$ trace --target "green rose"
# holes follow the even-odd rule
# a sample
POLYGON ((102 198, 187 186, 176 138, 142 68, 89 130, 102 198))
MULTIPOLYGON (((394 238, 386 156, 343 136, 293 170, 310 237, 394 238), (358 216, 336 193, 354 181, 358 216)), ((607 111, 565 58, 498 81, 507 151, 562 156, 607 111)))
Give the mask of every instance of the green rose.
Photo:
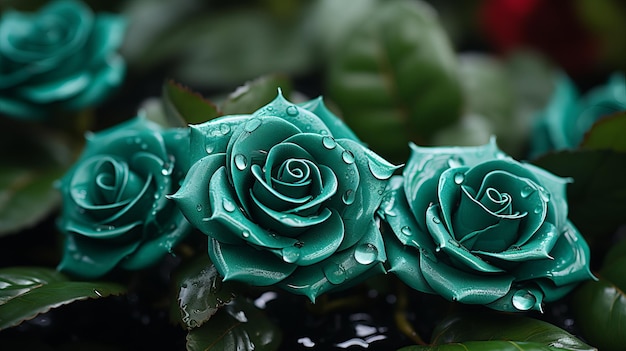
POLYGON ((60 181, 59 186, 64 202, 59 226, 66 236, 63 259, 58 269, 86 278, 98 278, 118 266, 131 270, 143 268, 154 263, 173 248, 189 231, 191 227, 177 207, 165 196, 176 192, 186 170, 188 147, 188 129, 163 130, 159 125, 139 117, 107 130, 88 135, 86 148, 77 162, 60 181))
POLYGON ((173 196, 188 220, 209 237, 209 256, 225 280, 237 280, 259 286, 278 285, 292 292, 305 295, 313 300, 320 294, 339 286, 344 286, 370 274, 382 271, 382 263, 386 260, 384 246, 375 213, 389 179, 396 168, 363 146, 349 129, 325 107, 320 99, 296 106, 279 95, 274 101, 250 115, 225 116, 191 128, 191 151, 193 164, 180 190, 173 196))
POLYGON ((386 241, 390 270, 408 285, 419 291, 438 294, 447 299, 470 304, 483 304, 495 309, 509 311, 540 309, 542 301, 550 301, 562 297, 581 281, 592 277, 589 268, 589 248, 581 235, 567 218, 566 185, 568 180, 551 174, 540 168, 513 160, 500 151, 493 141, 489 144, 477 147, 460 147, 432 148, 412 146, 412 154, 401 177, 394 177, 379 211, 391 230, 386 241))
POLYGON ((531 157, 536 157, 548 151, 577 147, 581 143, 586 132, 591 128, 594 123, 603 117, 626 110, 626 79, 623 73, 615 73, 610 78, 606 85, 596 87, 581 97, 575 86, 567 76, 563 75, 558 82, 556 89, 550 101, 546 107, 536 118, 531 140, 531 157))
POLYGON ((75 110, 96 104, 104 98, 110 90, 121 83, 125 69, 125 65, 121 57, 115 51, 122 42, 125 28, 125 23, 122 17, 109 14, 94 15, 90 9, 80 2, 65 0, 50 3, 36 13, 25 13, 14 11, 5 11, 0 19, 0 114, 29 119, 44 117, 47 110, 54 106, 67 110, 75 110))

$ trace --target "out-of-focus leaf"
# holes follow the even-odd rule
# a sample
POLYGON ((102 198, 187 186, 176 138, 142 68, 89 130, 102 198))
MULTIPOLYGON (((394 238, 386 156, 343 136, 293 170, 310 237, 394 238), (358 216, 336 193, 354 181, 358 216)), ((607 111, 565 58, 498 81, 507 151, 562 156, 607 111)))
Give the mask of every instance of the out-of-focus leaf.
MULTIPOLYGON (((436 133, 432 140, 433 145, 448 146, 473 146, 484 145, 488 143, 491 136, 495 135, 495 129, 493 125, 486 117, 475 114, 465 114, 456 123, 436 133)), ((500 140, 501 139, 497 139, 499 144, 500 140)))
POLYGON ((10 267, 0 269, 0 329, 9 328, 54 308, 77 301, 92 298, 96 299, 112 295, 118 295, 125 292, 126 288, 118 284, 98 281, 92 282, 83 282, 71 281, 65 276, 52 269, 37 267, 10 267))
POLYGON ((439 345, 455 343, 464 343, 474 341, 492 341, 496 340, 535 343, 551 347, 548 349, 565 350, 597 350, 586 344, 567 332, 553 325, 543 321, 523 316, 483 311, 479 313, 465 313, 454 315, 442 321, 434 330, 432 340, 432 345, 439 345))
POLYGON ((60 196, 52 184, 62 175, 71 158, 69 149, 65 142, 50 131, 45 130, 39 126, 17 122, 0 120, 0 236, 18 231, 34 225, 51 213, 59 205, 60 196))
POLYGON ((221 105, 221 110, 224 115, 244 114, 248 114, 252 113, 261 107, 267 104, 275 98, 279 87, 284 95, 288 100, 291 92, 291 82, 286 76, 278 75, 267 75, 248 82, 231 93, 228 97, 221 105))
POLYGON ((171 318, 173 322, 178 322, 188 329, 199 327, 207 321, 222 307, 231 302, 235 295, 233 288, 236 284, 227 282, 222 283, 221 278, 215 267, 210 261, 207 255, 201 255, 201 256, 184 265, 174 274, 173 283, 177 290, 176 295, 177 299, 172 305, 171 318))
POLYGON ((381 1, 353 31, 331 62, 328 79, 329 97, 337 103, 345 119, 354 132, 375 151, 394 162, 404 162, 409 154, 408 142, 413 141, 419 144, 427 142, 436 131, 456 121, 461 115, 462 95, 458 77, 456 57, 433 9, 425 3, 406 0, 381 1))
POLYGON ((613 247, 605 257, 603 266, 597 274, 600 280, 586 282, 574 292, 572 308, 578 325, 584 337, 603 351, 614 351, 623 350, 626 343, 626 240, 622 240, 619 244, 613 247))
POLYGON ((607 149, 617 151, 626 152, 626 138, 623 137, 626 132, 626 111, 624 111, 598 120, 587 133, 581 145, 582 148, 585 148, 599 150, 607 149))
POLYGON ((562 151, 548 154, 534 161, 533 163, 559 176, 573 178, 573 183, 567 186, 567 195, 569 207, 569 217, 585 237, 592 247, 597 244, 607 244, 606 235, 614 232, 624 221, 626 210, 626 160, 626 153, 604 150, 577 150, 573 151, 562 151))
POLYGON ((200 88, 221 88, 234 86, 264 74, 276 72, 292 75, 308 71, 316 62, 316 53, 312 45, 313 39, 309 29, 307 11, 302 7, 302 11, 285 20, 277 20, 270 12, 248 7, 197 15, 187 20, 166 33, 146 51, 140 59, 146 69, 167 61, 171 76, 192 86, 200 88))
POLYGON ((213 350, 237 350, 246 351, 250 350, 265 351, 277 350, 280 345, 282 338, 281 332, 265 315, 262 311, 258 309, 250 302, 236 299, 228 305, 221 309, 204 325, 190 331, 187 337, 187 350, 194 351, 200 350, 204 351, 213 350))
POLYGON ((499 340, 495 341, 471 341, 460 343, 455 343, 440 345, 428 345, 420 346, 420 345, 405 347, 398 350, 399 351, 546 351, 565 350, 567 349, 556 348, 533 342, 518 342, 512 341, 499 340))
POLYGON ((197 124, 205 122, 220 115, 219 111, 215 105, 204 98, 199 94, 190 90, 190 89, 170 80, 165 83, 163 87, 162 97, 167 119, 171 122, 174 127, 186 126, 188 124, 197 124))

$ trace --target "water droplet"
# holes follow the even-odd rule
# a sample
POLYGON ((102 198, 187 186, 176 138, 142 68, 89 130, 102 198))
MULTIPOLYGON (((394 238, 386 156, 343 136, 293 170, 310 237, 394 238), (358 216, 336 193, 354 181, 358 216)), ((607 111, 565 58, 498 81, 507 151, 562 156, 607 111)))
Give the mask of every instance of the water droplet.
POLYGON ((224 135, 228 134, 230 131, 231 130, 229 125, 227 124, 221 124, 220 127, 220 132, 224 135))
POLYGON ((93 291, 98 297, 102 297, 103 296, 101 292, 95 289, 93 291))
POLYGON ((373 244, 369 243, 368 244, 364 244, 357 246, 354 253, 354 257, 357 262, 361 264, 366 265, 373 263, 378 255, 378 250, 373 244))
POLYGON ((351 205, 355 200, 356 196, 356 192, 354 190, 350 189, 349 189, 343 194, 342 199, 342 201, 347 205, 351 205))
POLYGON ((454 176, 454 182, 457 184, 462 184, 465 178, 465 175, 462 173, 456 173, 454 176))
POLYGON ((536 214, 538 214, 542 212, 543 210, 543 204, 539 203, 541 204, 539 204, 534 208, 533 212, 536 214))
POLYGON ((335 148, 337 144, 336 145, 336 141, 333 138, 329 136, 326 136, 322 138, 322 143, 325 148, 329 150, 331 150, 335 148))
POLYGON ((462 160, 457 156, 454 156, 447 160, 448 165, 450 168, 454 168, 461 167, 463 164, 462 160))
POLYGON ((240 170, 244 170, 247 166, 247 161, 246 157, 242 154, 237 154, 236 156, 235 154, 234 160, 235 166, 240 170))
POLYGON ((197 204, 196 209, 198 212, 201 212, 203 208, 202 204, 197 204))
POLYGON ((439 217, 433 216, 432 219, 433 222, 437 224, 440 224, 441 222, 441 221, 439 217))
POLYGON ((436 252, 440 252, 441 251, 441 247, 439 246, 438 245, 435 249, 436 252))
POLYGON ((347 150, 345 150, 344 152, 343 150, 342 157, 343 161, 347 164, 351 164, 354 163, 355 159, 354 155, 351 151, 347 150))
POLYGON ((146 150, 148 148, 147 144, 143 143, 144 144, 140 144, 142 145, 140 146, 142 150, 146 150))
POLYGON ((173 169, 173 165, 168 163, 166 163, 163 165, 163 169, 161 171, 162 175, 166 176, 171 174, 173 169))
POLYGON ((293 117, 294 116, 298 115, 299 111, 298 111, 297 107, 292 105, 286 108, 286 114, 293 117))
POLYGON ((261 120, 257 118, 254 118, 250 120, 245 124, 244 129, 247 132, 252 132, 258 128, 262 123, 262 121, 261 120))
POLYGON ((242 237, 245 238, 249 238, 250 236, 250 232, 248 230, 244 230, 242 233, 242 237))
POLYGON ((212 154, 215 150, 215 144, 211 142, 208 142, 205 147, 207 154, 212 154))
POLYGON ((233 212, 235 209, 235 204, 228 199, 227 198, 223 198, 223 207, 225 211, 229 212, 233 212))
POLYGON ((519 290, 514 293, 512 299, 512 303, 515 308, 522 311, 526 311, 532 308, 536 303, 536 298, 529 291, 519 290))
POLYGON ((395 170, 394 167, 387 167, 379 163, 370 160, 368 163, 368 167, 369 169, 371 174, 377 179, 382 180, 386 180, 390 178, 393 174, 395 170))
POLYGON ((282 254, 283 260, 287 263, 294 263, 299 259, 300 255, 300 251, 297 247, 293 246, 289 246, 282 249, 282 254))
POLYGON ((536 190, 529 186, 525 186, 521 191, 520 194, 523 198, 527 198, 528 197, 536 190))
POLYGON ((400 231, 401 231, 402 234, 407 235, 407 236, 412 235, 412 231, 410 227, 406 226, 403 226, 400 231))
POLYGON ((323 268, 324 275, 330 283, 338 285, 344 282, 347 278, 345 270, 341 265, 333 264, 335 263, 331 263, 327 265, 323 268))
POLYGON ((134 142, 134 143, 139 144, 141 143, 141 138, 137 137, 135 137, 134 142))

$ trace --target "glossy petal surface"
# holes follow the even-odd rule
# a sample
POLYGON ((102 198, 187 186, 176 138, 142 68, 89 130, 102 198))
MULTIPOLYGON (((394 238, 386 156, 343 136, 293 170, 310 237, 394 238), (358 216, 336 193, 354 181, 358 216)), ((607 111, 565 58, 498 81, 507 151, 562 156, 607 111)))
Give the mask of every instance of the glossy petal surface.
POLYGON ((502 153, 493 142, 484 146, 463 148, 427 148, 413 146, 413 152, 401 177, 393 178, 378 212, 387 225, 385 233, 389 270, 416 290, 439 294, 447 299, 472 304, 483 304, 495 309, 511 311, 541 310, 542 302, 559 299, 581 281, 592 278, 589 268, 589 248, 578 231, 567 221, 567 206, 565 186, 569 180, 555 176, 540 168, 515 161, 502 153))
POLYGON ((297 106, 286 100, 279 92, 275 100, 250 115, 223 116, 202 124, 191 126, 191 169, 180 190, 172 197, 189 221, 210 237, 210 255, 220 273, 227 279, 243 281, 255 285, 269 285, 276 284, 295 293, 306 295, 313 301, 321 293, 353 284, 369 274, 381 272, 386 253, 375 211, 381 202, 384 189, 397 168, 366 148, 342 122, 325 107, 320 98, 297 106))
POLYGON ((178 163, 178 156, 188 152, 188 134, 181 131, 162 131, 158 125, 139 117, 109 129, 88 136, 86 148, 77 162, 60 181, 59 189, 63 197, 63 209, 58 225, 66 236, 64 256, 59 268, 85 278, 97 278, 119 266, 129 269, 140 269, 154 263, 173 248, 192 228, 177 207, 166 196, 173 193, 187 171, 185 159, 180 157, 182 163, 178 163))
POLYGON ((126 24, 121 16, 110 14, 95 14, 83 3, 71 0, 58 0, 48 4, 35 13, 25 13, 14 11, 5 11, 0 18, 0 62, 4 63, 0 76, 0 113, 19 118, 31 119, 40 118, 46 115, 45 111, 55 105, 70 111, 98 104, 115 88, 120 85, 125 71, 124 61, 116 52, 123 40, 126 24), (29 109, 16 107, 24 105, 40 110, 38 114, 29 109))

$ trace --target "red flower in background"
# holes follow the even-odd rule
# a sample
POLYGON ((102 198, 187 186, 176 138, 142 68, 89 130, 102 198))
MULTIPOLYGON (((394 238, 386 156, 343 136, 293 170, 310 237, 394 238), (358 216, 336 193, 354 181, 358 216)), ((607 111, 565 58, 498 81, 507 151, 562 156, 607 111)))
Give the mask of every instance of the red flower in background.
POLYGON ((597 61, 599 54, 597 42, 585 26, 577 13, 575 0, 484 0, 481 5, 479 11, 479 19, 486 36, 496 49, 505 53, 511 50, 523 47, 528 47, 539 51, 548 56, 572 75, 584 73, 590 70, 597 61))

